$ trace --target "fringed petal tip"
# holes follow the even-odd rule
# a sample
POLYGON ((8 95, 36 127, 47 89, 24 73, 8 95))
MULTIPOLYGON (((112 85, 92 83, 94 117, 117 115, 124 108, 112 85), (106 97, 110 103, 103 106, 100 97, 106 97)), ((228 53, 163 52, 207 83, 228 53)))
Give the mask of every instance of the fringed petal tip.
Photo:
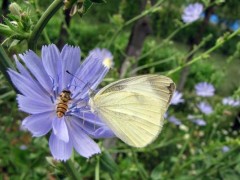
POLYGON ((96 152, 88 156, 85 156, 85 158, 89 159, 94 156, 101 154, 101 150, 98 151, 100 152, 96 152))
POLYGON ((51 153, 54 159, 62 161, 66 161, 67 160, 71 157, 72 151, 72 144, 70 140, 68 143, 66 143, 58 138, 58 137, 53 134, 55 133, 51 133, 49 141, 49 145, 51 153))
POLYGON ((22 53, 18 54, 18 56, 22 59, 24 58, 21 58, 30 54, 33 54, 37 56, 37 54, 33 51, 30 49, 27 50, 22 53))
POLYGON ((65 162, 71 158, 67 158, 63 159, 65 158, 53 157, 54 160, 57 161, 65 162))
POLYGON ((55 44, 51 43, 50 44, 46 44, 41 47, 43 48, 56 47, 57 49, 57 46, 55 44))
POLYGON ((80 51, 80 47, 78 46, 73 45, 65 44, 62 49, 67 48, 79 49, 80 51))

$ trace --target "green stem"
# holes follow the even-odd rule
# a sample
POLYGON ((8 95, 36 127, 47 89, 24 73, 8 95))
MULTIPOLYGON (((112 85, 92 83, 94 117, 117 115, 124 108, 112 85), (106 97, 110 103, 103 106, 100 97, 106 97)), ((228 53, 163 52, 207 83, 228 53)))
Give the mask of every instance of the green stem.
POLYGON ((162 59, 159 61, 158 61, 151 63, 146 64, 138 67, 132 70, 130 73, 131 74, 137 73, 139 71, 147 68, 154 67, 154 66, 159 65, 163 63, 169 62, 170 61, 175 60, 174 55, 171 55, 173 56, 163 59, 162 59))
POLYGON ((100 180, 100 160, 98 155, 97 157, 97 161, 95 169, 95 180, 100 180))
POLYGON ((28 40, 28 45, 29 49, 35 50, 36 48, 37 41, 40 36, 41 33, 48 22, 51 18, 60 8, 63 4, 63 0, 54 0, 53 2, 44 13, 41 17, 37 23, 34 27, 34 28, 28 40))
POLYGON ((201 48, 209 41, 212 39, 212 35, 210 33, 208 36, 203 38, 201 42, 197 45, 190 51, 188 53, 185 57, 186 57, 185 59, 185 63, 186 61, 189 57, 194 56, 195 53, 201 48))
POLYGON ((209 141, 212 139, 215 134, 217 130, 219 125, 220 125, 220 121, 217 121, 216 126, 214 126, 210 129, 212 129, 210 134, 208 138, 206 139, 209 141))
MULTIPOLYGON (((0 46, 0 70, 3 74, 7 80, 12 86, 14 89, 14 87, 10 78, 7 72, 7 69, 10 68, 15 70, 15 68, 12 62, 11 61, 11 60, 6 53, 3 47, 2 46, 1 44, 0 46)), ((15 88, 14 90, 17 92, 17 91, 15 88)))
POLYGON ((137 158, 136 151, 135 153, 132 149, 132 153, 133 159, 138 169, 139 174, 140 174, 142 180, 144 180, 148 179, 148 176, 144 168, 140 166, 137 158))
POLYGON ((1 63, 6 69, 9 68, 15 69, 13 63, 12 64, 11 60, 6 53, 3 47, 2 46, 1 44, 0 47, 0 61, 1 63))
POLYGON ((47 33, 46 29, 44 29, 43 32, 44 37, 47 43, 50 44, 51 42, 47 33))
POLYGON ((82 178, 80 174, 81 173, 78 173, 76 169, 75 169, 73 164, 71 160, 69 160, 67 161, 62 163, 66 170, 69 175, 70 175, 71 179, 76 180, 81 180, 82 178))
POLYGON ((157 2, 155 5, 150 8, 146 10, 140 14, 131 19, 126 22, 120 27, 117 30, 112 37, 110 41, 110 43, 109 43, 107 48, 109 49, 111 45, 112 45, 114 41, 120 33, 122 30, 122 29, 136 21, 141 18, 149 14, 158 10, 159 8, 158 6, 165 0, 160 0, 162 1, 157 2))
MULTIPOLYGON (((163 143, 155 145, 156 146, 151 146, 147 148, 135 149, 134 152, 138 152, 142 153, 151 152, 154 150, 162 148, 168 146, 172 144, 175 144, 182 141, 182 138, 176 138, 172 140, 167 140, 163 141, 163 143)), ((127 149, 109 149, 109 152, 112 153, 129 153, 130 149, 129 148, 127 149)))
POLYGON ((225 38, 225 40, 223 40, 220 42, 216 43, 216 45, 209 49, 207 51, 193 59, 185 64, 174 69, 169 71, 166 75, 168 76, 180 70, 184 67, 189 66, 198 61, 209 56, 210 52, 211 53, 220 47, 226 42, 234 37, 240 33, 240 29, 238 29, 238 30, 234 32, 225 38))
POLYGON ((176 174, 177 171, 180 170, 179 167, 181 163, 179 162, 183 154, 187 148, 189 144, 189 142, 187 139, 183 147, 179 153, 176 159, 178 160, 176 161, 171 169, 170 174, 169 172, 169 177, 173 178, 172 175, 173 177, 175 173, 176 174))
POLYGON ((143 59, 154 52, 155 51, 164 45, 168 42, 179 32, 183 29, 187 27, 191 24, 193 23, 188 23, 190 24, 185 24, 181 27, 172 32, 169 36, 160 43, 150 50, 144 54, 139 57, 137 61, 139 61, 143 59))
POLYGON ((231 155, 233 155, 233 153, 239 152, 239 147, 237 147, 231 150, 232 151, 227 152, 222 156, 220 158, 216 159, 214 163, 212 163, 212 164, 201 171, 199 173, 195 178, 198 179, 209 173, 209 172, 217 166, 215 165, 219 165, 221 162, 225 162, 225 158, 226 159, 231 155))
POLYGON ((14 96, 15 96, 15 92, 12 90, 10 91, 5 93, 1 95, 0 96, 0 101, 2 99, 6 99, 10 97, 10 98, 14 96))
POLYGON ((11 36, 13 33, 13 31, 7 26, 3 24, 0 24, 0 33, 4 36, 11 36))

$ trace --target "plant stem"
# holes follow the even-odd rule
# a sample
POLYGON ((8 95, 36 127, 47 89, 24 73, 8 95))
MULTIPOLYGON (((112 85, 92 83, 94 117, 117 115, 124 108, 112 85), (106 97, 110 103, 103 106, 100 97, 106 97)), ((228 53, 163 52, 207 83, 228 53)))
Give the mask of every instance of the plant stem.
POLYGON ((179 169, 179 167, 181 163, 180 162, 181 158, 183 154, 187 148, 189 144, 189 142, 187 139, 183 146, 181 150, 177 156, 176 160, 177 158, 177 160, 172 167, 170 173, 169 172, 169 177, 174 178, 171 176, 175 176, 173 175, 178 173, 176 173, 179 169))
POLYGON ((35 50, 36 48, 37 41, 40 36, 41 33, 48 22, 51 18, 60 8, 63 4, 63 0, 54 0, 53 2, 43 14, 37 23, 34 27, 34 28, 28 40, 28 45, 29 49, 35 50))
POLYGON ((151 63, 146 64, 138 67, 132 70, 130 73, 131 74, 137 73, 138 71, 148 68, 153 67, 160 64, 165 63, 176 59, 173 57, 176 55, 171 55, 173 56, 163 59, 162 59, 158 61, 151 63))
POLYGON ((133 160, 135 163, 138 169, 138 171, 142 180, 144 180, 148 179, 148 175, 143 167, 140 166, 137 158, 136 152, 132 150, 132 154, 133 160))
POLYGON ((95 169, 95 180, 100 180, 100 160, 98 155, 97 157, 97 161, 95 169))
POLYGON ((1 61, 0 62, 4 68, 5 66, 6 70, 7 68, 11 68, 14 69, 14 66, 12 62, 11 61, 11 60, 6 53, 3 47, 2 46, 1 44, 0 46, 0 59, 1 61))
MULTIPOLYGON (((14 85, 13 85, 11 80, 7 72, 7 69, 10 68, 15 70, 15 68, 12 62, 11 61, 11 60, 6 53, 3 47, 2 46, 1 44, 0 47, 0 70, 3 74, 7 80, 12 86, 14 89, 14 85)), ((17 92, 18 92, 15 88, 14 90, 17 92)))
POLYGON ((0 24, 0 33, 4 36, 11 36, 13 33, 11 29, 6 25, 2 24, 0 24))
POLYGON ((44 37, 47 43, 50 44, 51 42, 47 33, 46 29, 44 29, 43 32, 44 37))
POLYGON ((69 160, 67 161, 62 163, 65 168, 67 172, 71 177, 71 179, 76 180, 81 180, 82 178, 80 174, 81 173, 78 173, 76 169, 75 169, 73 164, 71 160, 69 160))
MULTIPOLYGON (((216 168, 216 165, 221 164, 219 163, 224 162, 225 158, 226 159, 231 155, 233 155, 233 153, 239 152, 239 147, 237 147, 231 150, 232 151, 227 152, 222 156, 216 159, 215 162, 210 165, 201 171, 199 173, 195 178, 198 179, 202 179, 203 176, 209 173, 212 169, 216 168)), ((237 160, 239 163, 238 159, 237 160)))
POLYGON ((15 92, 12 90, 10 91, 5 93, 1 95, 0 96, 0 100, 3 99, 7 99, 7 98, 15 96, 15 92))
POLYGON ((166 75, 168 76, 180 70, 184 67, 189 66, 198 61, 204 58, 209 56, 210 52, 211 53, 223 45, 223 44, 237 35, 240 34, 240 27, 239 29, 228 36, 223 40, 221 42, 217 42, 213 47, 209 49, 205 52, 195 58, 194 58, 190 61, 185 64, 174 69, 169 71, 166 75))
POLYGON ((138 62, 139 61, 143 59, 154 52, 155 51, 164 45, 168 42, 179 32, 183 29, 189 26, 191 23, 187 24, 185 24, 181 27, 172 32, 169 36, 160 43, 154 47, 144 54, 143 54, 138 58, 138 62))
MULTIPOLYGON (((138 152, 143 153, 141 152, 147 153, 145 152, 150 152, 154 150, 162 148, 168 146, 172 144, 175 144, 182 141, 182 138, 174 138, 176 139, 163 141, 163 143, 153 146, 151 146, 147 148, 141 148, 140 150, 140 148, 133 151, 137 153, 138 152)), ((113 148, 108 151, 111 153, 130 153, 128 152, 132 149, 127 148, 129 149, 113 149, 113 148)))
POLYGON ((109 49, 117 37, 119 35, 123 28, 131 24, 141 18, 149 14, 158 10, 160 5, 160 4, 164 2, 164 0, 160 0, 162 1, 157 2, 155 5, 148 9, 144 11, 140 14, 131 19, 126 22, 116 30, 116 31, 112 37, 107 47, 109 49))

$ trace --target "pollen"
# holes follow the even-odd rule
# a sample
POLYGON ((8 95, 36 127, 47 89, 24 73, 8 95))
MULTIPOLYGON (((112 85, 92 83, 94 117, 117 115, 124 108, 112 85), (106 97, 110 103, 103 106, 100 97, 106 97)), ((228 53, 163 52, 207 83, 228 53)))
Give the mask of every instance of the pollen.
POLYGON ((113 66, 113 62, 111 58, 106 58, 102 61, 104 62, 102 63, 105 67, 110 68, 113 66))

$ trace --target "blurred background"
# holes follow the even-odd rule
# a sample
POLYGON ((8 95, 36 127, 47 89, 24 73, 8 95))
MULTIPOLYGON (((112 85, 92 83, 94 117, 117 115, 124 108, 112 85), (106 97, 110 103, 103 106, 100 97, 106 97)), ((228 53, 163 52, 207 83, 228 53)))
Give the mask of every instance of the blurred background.
MULTIPOLYGON (((70 5, 65 4, 65 8, 61 7, 50 20, 44 29, 37 43, 37 53, 40 54, 41 46, 46 44, 55 43, 60 49, 66 44, 80 46, 83 60, 87 55, 89 51, 96 47, 107 48, 114 54, 114 66, 100 86, 104 86, 120 78, 134 76, 140 74, 160 74, 167 75, 173 79, 177 86, 177 90, 167 113, 163 130, 155 142, 143 149, 132 148, 115 139, 107 140, 97 140, 102 149, 103 153, 90 159, 86 159, 76 154, 73 164, 84 179, 94 179, 96 169, 100 170, 100 179, 151 179, 155 180, 166 179, 216 179, 237 180, 240 176, 239 134, 240 122, 240 33, 228 40, 229 36, 239 30, 240 24, 240 0, 204 0, 200 1, 182 0, 169 1, 165 0, 123 0, 89 1, 75 1, 70 5), (186 24, 182 19, 183 11, 189 4, 197 2, 203 4, 203 11, 196 21, 186 24), (86 2, 95 2, 90 6, 86 6, 86 2), (191 62, 190 66, 184 65, 191 62)), ((27 115, 18 111, 15 99, 16 95, 2 73, 0 73, 0 178, 5 179, 68 179, 66 169, 58 162, 52 160, 46 138, 32 138, 31 134, 21 129, 21 120, 27 115)), ((30 32, 41 16, 53 1, 47 0, 38 0, 20 1, 0 0, 1 14, 0 41, 9 57, 24 52, 29 48, 25 34, 30 32), (13 1, 19 5, 11 8, 8 7, 13 1), (9 30, 6 26, 11 29, 18 28, 14 31, 9 30)))

